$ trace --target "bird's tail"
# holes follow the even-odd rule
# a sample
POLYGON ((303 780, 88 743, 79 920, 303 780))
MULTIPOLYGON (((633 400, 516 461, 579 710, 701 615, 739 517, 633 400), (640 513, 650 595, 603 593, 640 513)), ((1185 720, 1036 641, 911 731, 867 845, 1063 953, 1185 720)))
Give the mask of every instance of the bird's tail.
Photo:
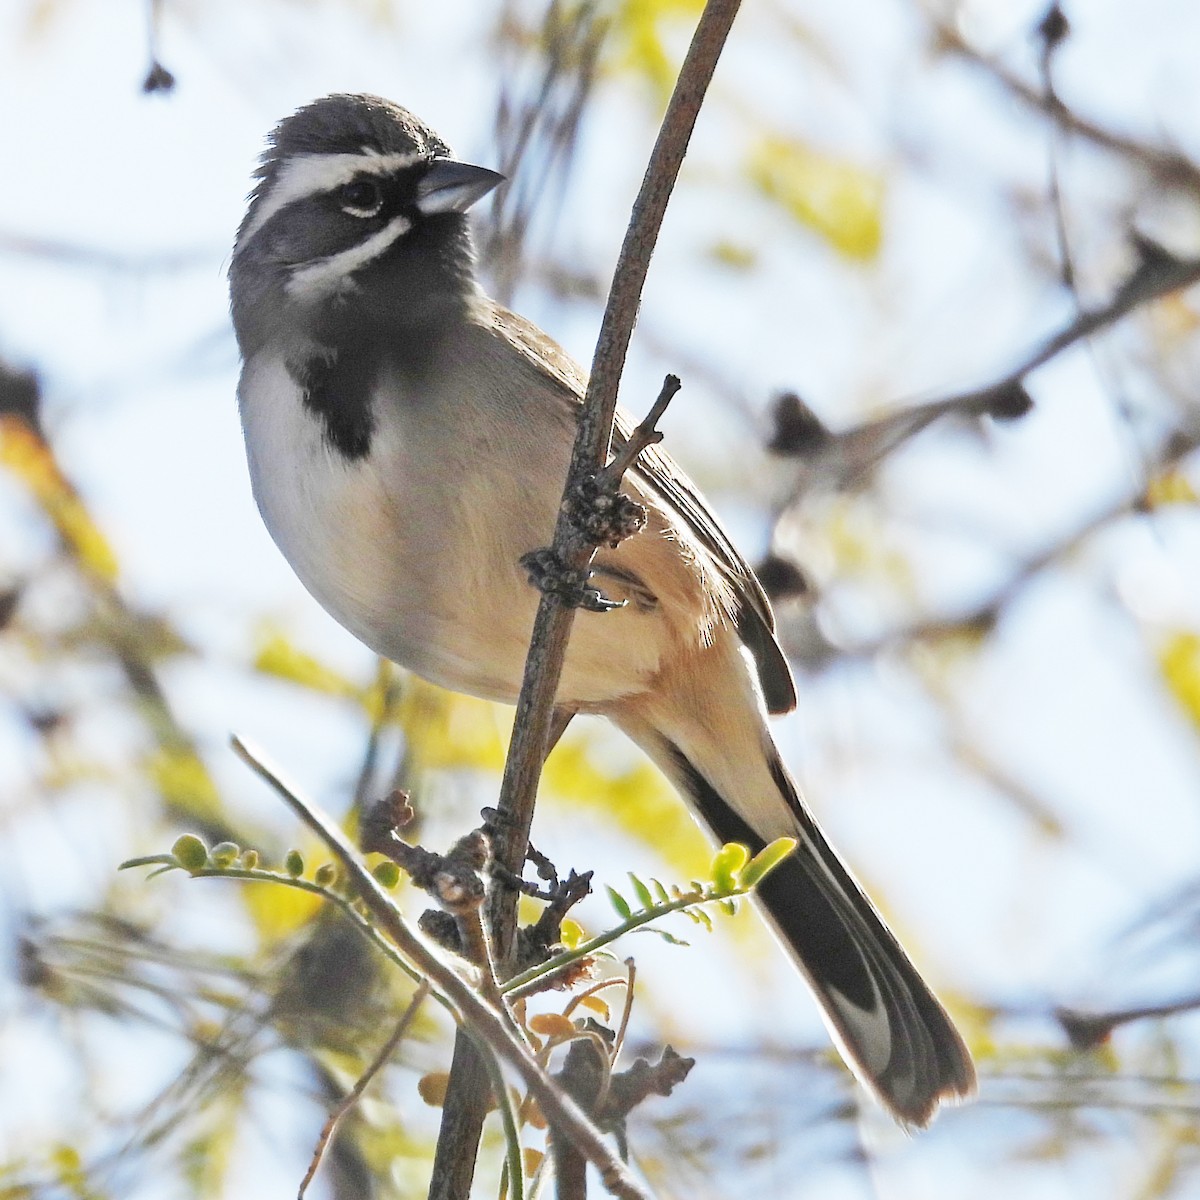
POLYGON ((685 679, 679 687, 656 688, 653 695, 623 706, 611 716, 658 763, 719 843, 741 842, 753 853, 777 836, 797 837, 799 848, 758 886, 757 897, 779 937, 811 985, 831 1033, 854 1073, 898 1120, 910 1126, 926 1126, 942 1102, 970 1096, 976 1085, 971 1057, 948 1015, 809 813, 768 732, 760 703, 745 671, 723 672, 723 690, 685 679), (730 695, 731 674, 746 679, 746 694, 730 695))

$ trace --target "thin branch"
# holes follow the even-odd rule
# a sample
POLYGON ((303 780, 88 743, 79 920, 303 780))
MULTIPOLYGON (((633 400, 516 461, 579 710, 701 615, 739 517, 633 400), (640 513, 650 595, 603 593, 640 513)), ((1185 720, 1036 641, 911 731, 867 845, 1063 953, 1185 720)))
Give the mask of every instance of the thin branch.
POLYGON ((856 483, 902 444, 946 416, 1011 418, 1021 415, 1031 403, 1023 387, 1026 377, 1072 346, 1114 324, 1138 308, 1200 282, 1200 259, 1178 259, 1152 244, 1141 243, 1142 260, 1105 305, 1079 311, 1074 318, 1032 350, 1018 365, 992 384, 904 409, 834 434, 820 426, 815 437, 810 433, 794 450, 777 446, 784 454, 791 453, 806 460, 805 487, 817 479, 825 487, 842 488, 856 483))
POLYGON ((657 424, 664 414, 670 402, 682 387, 678 376, 669 373, 665 378, 660 392, 649 413, 632 432, 625 444, 620 448, 611 461, 597 476, 597 481, 601 488, 616 489, 624 475, 633 465, 645 449, 662 441, 663 435, 657 428, 657 424))
MULTIPOLYGON (((1146 511, 1146 480, 1137 488, 1122 493, 1111 502, 1091 513, 1074 528, 1051 544, 1018 563, 1009 576, 969 608, 956 613, 926 616, 873 638, 850 643, 834 643, 822 638, 819 645, 794 643, 783 628, 784 648, 790 656, 817 669, 835 660, 872 659, 885 652, 966 629, 990 625, 1032 581, 1040 577, 1043 571, 1073 554, 1095 535, 1122 518, 1146 511)), ((1152 466, 1150 476, 1169 470, 1200 448, 1200 424, 1176 431, 1152 466)))
POLYGON ((495 1057, 487 1054, 484 1058, 490 1082, 492 1095, 501 1118, 505 1136, 506 1154, 505 1170, 508 1184, 507 1200, 524 1200, 524 1168, 519 1125, 513 1108, 512 1099, 495 1057))
MULTIPOLYGON (((614 273, 597 343, 565 488, 565 496, 604 467, 611 441, 619 384, 652 253, 702 103, 741 0, 707 0, 679 75, 640 189, 614 273)), ((575 611, 543 594, 535 619, 498 806, 501 817, 494 839, 495 862, 516 874, 523 869, 540 773, 551 743, 554 703, 575 611)), ((462 1036, 457 1040, 429 1200, 458 1200, 469 1192, 484 1114, 479 1088, 480 1070, 462 1036)), ((488 913, 494 952, 502 973, 514 950, 518 892, 497 886, 489 898, 488 913)), ((560 512, 552 546, 565 567, 584 568, 595 549, 582 541, 568 518, 560 512)))
POLYGON ((411 1026, 421 1005, 430 992, 429 980, 422 980, 394 1031, 342 1101, 332 1110, 320 1133, 309 1167, 298 1189, 298 1200, 303 1200, 308 1187, 320 1165, 327 1147, 340 1120, 359 1100, 371 1082, 386 1064, 411 1026))
MULTIPOLYGON (((611 441, 618 386, 651 257, 666 208, 703 99, 739 4, 737 0, 710 0, 701 17, 671 99, 638 196, 615 272, 598 340, 567 481, 566 494, 603 467, 611 441)), ((497 831, 496 861, 517 873, 523 865, 538 779, 546 752, 552 709, 575 611, 543 596, 535 622, 498 809, 504 820, 497 831)), ((569 520, 561 514, 554 533, 554 549, 567 567, 584 568, 595 548, 581 541, 569 520)), ((498 891, 491 912, 498 955, 505 956, 511 951, 517 894, 498 891)))
POLYGON ((949 24, 937 24, 934 29, 938 47, 980 67, 1010 94, 1034 111, 1052 118, 1065 131, 1144 169, 1161 185, 1183 188, 1195 194, 1200 194, 1200 166, 1178 150, 1151 144, 1112 130, 1074 112, 1056 96, 1047 95, 971 45, 949 24))
POLYGON ((611 1152, 598 1131, 572 1101, 552 1082, 513 1034, 503 1016, 483 1001, 472 987, 419 936, 408 925, 343 832, 317 808, 301 798, 261 756, 236 737, 232 744, 237 755, 270 785, 300 819, 310 828, 336 857, 362 901, 396 945, 434 989, 447 998, 479 1044, 509 1063, 535 1098, 548 1121, 597 1167, 607 1189, 614 1195, 631 1200, 649 1200, 647 1193, 634 1179, 626 1166, 611 1152))
POLYGON ((1091 1050, 1107 1041, 1115 1029, 1121 1025, 1148 1019, 1161 1019, 1194 1011, 1200 1008, 1200 995, 1192 995, 1174 1002, 1096 1013, 1088 1013, 1066 1008, 1058 1008, 1054 1014, 1063 1028, 1073 1048, 1079 1050, 1091 1050))
POLYGON ((366 805, 377 770, 381 739, 384 732, 393 722, 402 694, 402 689, 390 660, 380 657, 377 662, 375 686, 379 695, 378 707, 372 719, 367 741, 353 794, 353 808, 361 811, 366 805))

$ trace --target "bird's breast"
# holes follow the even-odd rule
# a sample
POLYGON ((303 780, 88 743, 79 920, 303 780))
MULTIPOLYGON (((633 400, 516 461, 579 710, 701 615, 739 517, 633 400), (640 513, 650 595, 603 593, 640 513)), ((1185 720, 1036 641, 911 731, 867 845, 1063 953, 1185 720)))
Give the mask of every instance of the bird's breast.
MULTIPOLYGON (((305 587, 342 625, 378 653, 445 687, 508 702, 517 696, 538 597, 518 563, 524 553, 550 543, 570 451, 570 430, 554 420, 537 429, 483 395, 460 392, 449 397, 411 394, 384 378, 372 399, 373 430, 368 453, 352 457, 338 450, 320 416, 304 404, 302 391, 281 357, 260 354, 246 363, 239 392, 253 491, 268 530, 305 587)), ((561 695, 585 706, 637 689, 660 656, 656 629, 639 609, 578 621, 561 695)))

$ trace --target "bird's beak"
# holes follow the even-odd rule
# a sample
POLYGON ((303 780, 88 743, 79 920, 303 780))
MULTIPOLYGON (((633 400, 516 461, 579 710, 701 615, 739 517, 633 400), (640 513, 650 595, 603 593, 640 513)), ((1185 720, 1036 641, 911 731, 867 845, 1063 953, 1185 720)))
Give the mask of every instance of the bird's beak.
POLYGON ((417 207, 424 214, 466 212, 471 206, 505 180, 505 176, 490 169, 454 160, 438 158, 433 160, 417 187, 417 207))

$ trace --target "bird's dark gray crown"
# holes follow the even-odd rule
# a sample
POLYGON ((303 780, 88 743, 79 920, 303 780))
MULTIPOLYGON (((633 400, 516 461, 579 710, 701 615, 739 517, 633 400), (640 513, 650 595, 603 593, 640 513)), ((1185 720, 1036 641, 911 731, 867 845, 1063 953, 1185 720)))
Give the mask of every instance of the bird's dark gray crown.
POLYGON ((270 192, 281 168, 287 161, 298 156, 369 152, 385 155, 415 155, 422 158, 449 157, 451 149, 430 127, 408 110, 386 98, 365 94, 332 94, 313 101, 282 120, 271 133, 254 175, 257 182, 249 197, 249 208, 239 230, 239 240, 251 221, 258 203, 270 192))
POLYGON ((384 98, 368 94, 333 94, 308 104, 280 122, 272 133, 257 174, 261 181, 255 193, 267 186, 280 163, 295 155, 344 153, 368 150, 383 154, 416 154, 430 158, 450 155, 450 148, 433 130, 408 110, 384 98))

